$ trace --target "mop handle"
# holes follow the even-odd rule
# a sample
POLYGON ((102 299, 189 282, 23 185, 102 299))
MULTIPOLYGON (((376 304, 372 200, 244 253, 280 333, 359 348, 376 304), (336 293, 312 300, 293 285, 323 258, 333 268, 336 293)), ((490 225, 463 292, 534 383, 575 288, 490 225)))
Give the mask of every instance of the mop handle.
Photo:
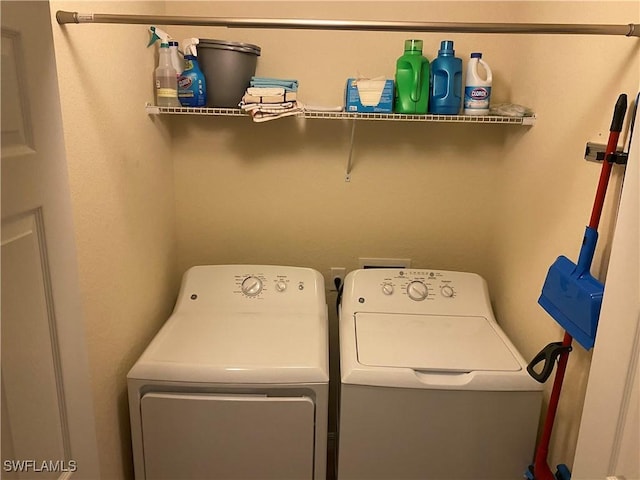
POLYGON ((607 146, 595 198, 590 220, 589 227, 597 231, 602 211, 613 162, 609 161, 612 154, 615 154, 627 107, 627 98, 626 94, 621 94, 618 98, 615 107, 607 146))
POLYGON ((565 331, 562 344, 567 350, 560 354, 553 386, 549 401, 547 412, 538 446, 535 453, 534 464, 534 468, 535 480, 556 480, 555 476, 548 465, 547 460, 549 446, 558 406, 570 350, 572 344, 573 338, 569 333, 565 331))

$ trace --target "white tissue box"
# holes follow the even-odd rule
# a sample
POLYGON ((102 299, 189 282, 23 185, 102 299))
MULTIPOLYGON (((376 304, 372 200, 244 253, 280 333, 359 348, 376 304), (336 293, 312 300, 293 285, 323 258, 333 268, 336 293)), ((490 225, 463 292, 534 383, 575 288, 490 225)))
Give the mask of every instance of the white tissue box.
POLYGON ((393 110, 394 88, 394 84, 393 80, 381 79, 363 79, 349 78, 346 85, 345 100, 345 111, 350 112, 375 113, 391 113, 393 110))

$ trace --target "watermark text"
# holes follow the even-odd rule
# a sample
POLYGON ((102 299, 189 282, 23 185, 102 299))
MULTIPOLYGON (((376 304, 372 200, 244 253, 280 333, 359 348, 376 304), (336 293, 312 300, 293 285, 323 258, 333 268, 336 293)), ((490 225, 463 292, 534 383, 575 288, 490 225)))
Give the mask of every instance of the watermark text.
POLYGON ((77 462, 74 460, 35 460, 31 459, 23 460, 12 460, 3 460, 3 470, 6 472, 33 472, 37 473, 46 472, 73 472, 77 471, 77 462))

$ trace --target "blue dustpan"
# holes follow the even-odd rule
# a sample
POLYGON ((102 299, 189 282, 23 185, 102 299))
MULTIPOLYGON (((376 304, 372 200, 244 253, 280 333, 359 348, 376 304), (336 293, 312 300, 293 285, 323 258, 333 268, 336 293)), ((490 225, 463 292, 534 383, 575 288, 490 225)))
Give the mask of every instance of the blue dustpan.
POLYGON ((581 345, 588 350, 594 345, 598 321, 601 309, 604 285, 592 276, 589 271, 595 250, 598 234, 596 230, 590 227, 586 227, 585 233, 577 265, 564 256, 560 256, 550 267, 546 277, 538 303, 581 345))
MULTIPOLYGON (((563 327, 568 334, 587 350, 593 348, 602 302, 604 285, 590 274, 590 267, 594 254, 598 236, 597 229, 612 166, 612 158, 605 158, 604 160, 589 224, 586 228, 577 265, 564 256, 560 256, 549 269, 538 303, 563 327)), ((615 154, 627 106, 627 94, 621 94, 616 102, 605 157, 615 154)), ((540 381, 544 381, 546 377, 531 374, 540 381)), ((550 369, 545 369, 548 374, 550 369)))

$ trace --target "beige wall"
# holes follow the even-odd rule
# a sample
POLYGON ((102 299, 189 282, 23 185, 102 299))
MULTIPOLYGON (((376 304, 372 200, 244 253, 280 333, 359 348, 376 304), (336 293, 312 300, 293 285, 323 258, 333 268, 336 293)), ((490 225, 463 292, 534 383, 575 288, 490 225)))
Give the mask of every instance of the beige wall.
MULTIPOLYGON (((132 472, 128 407, 126 401, 126 373, 171 310, 179 281, 175 265, 175 241, 173 171, 168 135, 162 123, 145 115, 144 103, 153 99, 152 75, 154 61, 151 50, 144 49, 149 38, 143 26, 77 25, 61 27, 55 22, 53 26, 75 224, 80 280, 83 298, 101 473, 103 479, 132 478, 132 472)), ((58 9, 85 12, 163 13, 162 4, 155 2, 121 4, 113 2, 51 2, 52 14, 58 9)))
MULTIPOLYGON (((499 232, 493 251, 496 264, 490 278, 497 315, 526 358, 530 359, 547 343, 561 340, 563 331, 536 303, 548 267, 561 253, 576 261, 584 230, 589 221, 601 165, 582 161, 586 142, 606 143, 614 106, 619 93, 627 93, 629 103, 634 102, 640 81, 640 47, 638 39, 606 36, 559 36, 541 35, 530 41, 525 36, 515 39, 513 47, 517 54, 514 59, 512 85, 513 99, 533 105, 539 117, 537 124, 521 139, 511 139, 505 149, 499 232)), ((552 467, 561 462, 572 465, 589 370, 591 355, 576 343, 570 358, 552 439, 549 462, 552 467)), ((624 24, 639 21, 640 4, 636 2, 552 2, 521 5, 514 20, 523 22, 624 24)), ((605 278, 616 207, 624 169, 614 167, 599 231, 600 237, 592 271, 600 280, 605 278)), ((547 384, 547 394, 553 383, 550 379, 547 384)))
MULTIPOLYGON (((110 479, 131 471, 124 401, 126 372, 172 306, 180 274, 191 265, 213 263, 255 263, 305 265, 328 275, 330 267, 357 268, 358 257, 411 257, 413 266, 478 272, 488 279, 499 320, 527 359, 562 334, 560 328, 535 304, 547 269, 558 253, 575 258, 592 202, 600 166, 582 161, 586 141, 605 142, 613 105, 619 92, 634 93, 639 87, 638 40, 620 37, 434 34, 252 30, 194 27, 167 27, 174 37, 196 36, 254 43, 263 47, 256 74, 301 80, 299 96, 304 103, 327 105, 341 104, 346 77, 392 75, 405 38, 423 38, 427 57, 434 58, 441 39, 454 39, 457 55, 466 61, 471 51, 482 51, 494 72, 493 102, 509 101, 530 106, 539 114, 534 127, 391 122, 358 122, 351 182, 344 182, 351 124, 346 121, 284 119, 257 125, 244 118, 202 117, 147 118, 142 105, 153 97, 149 79, 154 66, 144 26, 82 25, 54 29, 87 322, 103 476, 110 479)), ((83 3, 75 8, 66 2, 53 2, 52 9, 130 13, 165 13, 178 15, 378 19, 391 20, 587 23, 638 23, 638 2, 352 2, 173 2, 140 4, 136 2, 83 3)), ((550 464, 572 462, 590 356, 577 347, 571 358, 550 464)), ((336 354, 334 294, 328 295, 336 354)), ((604 222, 600 247, 607 246, 609 224, 604 222)), ((616 169, 610 200, 620 182, 620 170, 616 169)), ((609 201, 605 217, 612 217, 612 206, 609 201)))
MULTIPOLYGON (((606 142, 613 106, 619 93, 628 92, 631 100, 639 82, 638 41, 632 38, 595 36, 420 34, 427 56, 432 59, 442 38, 454 39, 457 55, 466 60, 471 51, 481 50, 494 71, 493 102, 508 101, 533 107, 539 118, 535 127, 361 122, 357 124, 352 182, 343 181, 349 146, 349 122, 285 119, 269 124, 251 124, 244 119, 194 118, 177 120, 172 131, 176 174, 176 193, 179 261, 181 270, 193 264, 246 262, 309 265, 328 275, 331 266, 357 267, 357 257, 412 258, 413 266, 474 271, 484 275, 489 282, 499 320, 528 360, 549 342, 561 339, 562 331, 536 303, 548 267, 559 253, 576 258, 601 167, 582 160, 586 141, 606 142)), ((346 77, 360 75, 392 77, 405 33, 328 32, 208 29, 194 27, 182 34, 259 44, 263 49, 258 65, 258 75, 300 79, 300 99, 311 104, 340 104, 346 77)), ((624 24, 638 21, 638 2, 492 2, 490 8, 480 8, 477 2, 359 2, 249 3, 215 2, 193 6, 168 4, 168 12, 220 16, 250 16, 406 20, 624 24)), ((549 463, 572 463, 590 355, 577 347, 571 359, 549 463)), ((603 274, 613 206, 609 200, 601 229, 602 237, 593 272, 603 274)), ((621 168, 615 168, 609 199, 614 200, 621 180, 621 168)))

